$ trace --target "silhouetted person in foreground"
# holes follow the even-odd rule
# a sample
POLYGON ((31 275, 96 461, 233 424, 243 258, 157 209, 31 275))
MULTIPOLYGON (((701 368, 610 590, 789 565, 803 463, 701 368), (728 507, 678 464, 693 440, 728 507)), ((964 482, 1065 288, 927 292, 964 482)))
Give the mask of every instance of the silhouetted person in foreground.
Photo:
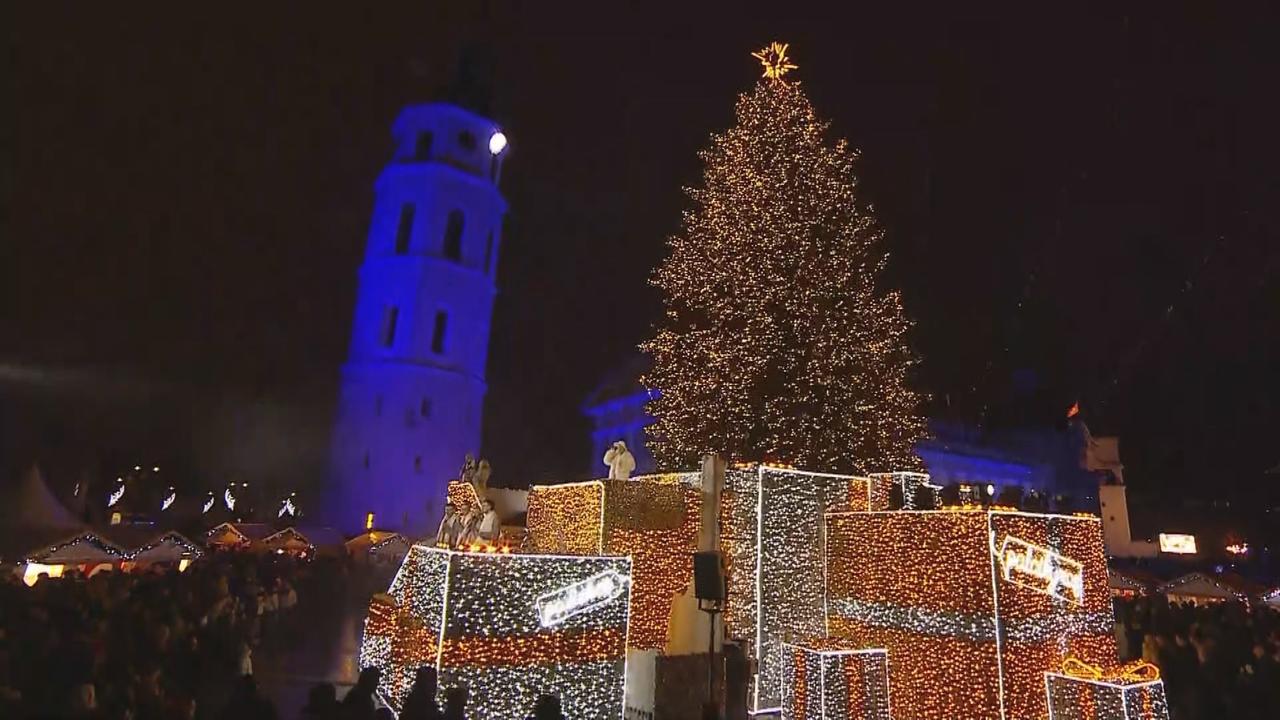
POLYGON ((465 712, 465 708, 468 698, 468 690, 464 687, 454 687, 447 690, 445 694, 445 706, 443 712, 443 718, 446 720, 465 720, 466 716, 465 712))
POLYGON ((274 705, 259 693, 254 676, 245 674, 237 680, 230 700, 224 709, 222 717, 228 720, 277 720, 278 716, 274 705))
POLYGON ((338 706, 335 689, 332 683, 318 683, 309 690, 307 703, 302 710, 302 717, 308 720, 332 720, 336 717, 338 706))
POLYGON ((550 694, 543 694, 536 699, 531 720, 565 720, 559 699, 555 696, 550 694))
POLYGON ((436 699, 438 684, 437 674, 435 668, 430 666, 423 666, 418 669, 412 689, 406 698, 400 716, 401 720, 440 720, 443 716, 436 699))
POLYGON ((375 667, 368 667, 361 671, 356 684, 343 699, 341 705, 341 716, 346 720, 372 720, 375 710, 374 697, 380 678, 380 670, 375 667))

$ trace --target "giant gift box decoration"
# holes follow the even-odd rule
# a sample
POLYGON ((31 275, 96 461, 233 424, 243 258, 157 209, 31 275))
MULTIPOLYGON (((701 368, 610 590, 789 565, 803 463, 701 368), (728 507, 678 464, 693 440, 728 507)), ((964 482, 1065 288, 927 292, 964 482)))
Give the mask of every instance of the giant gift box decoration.
POLYGON ((440 689, 465 685, 476 702, 468 710, 478 720, 506 720, 525 716, 540 694, 555 693, 569 718, 616 718, 621 717, 632 568, 630 558, 473 553, 416 545, 410 551, 387 593, 374 598, 366 622, 359 665, 383 670, 378 693, 394 708, 399 709, 412 686, 417 667, 429 664, 437 668, 440 689))
POLYGON ((1045 674, 1045 684, 1050 720, 1168 720, 1169 716, 1164 688, 1157 669, 1152 665, 1139 661, 1110 673, 1071 657, 1064 665, 1063 672, 1050 672, 1045 674))
POLYGON ((692 554, 697 550, 701 496, 698 473, 638 476, 629 480, 602 480, 530 488, 527 513, 528 549, 534 552, 631 557, 633 584, 629 648, 661 651, 666 647, 670 614, 674 597, 686 590, 692 574, 692 554))
POLYGON ((720 532, 729 581, 725 625, 728 636, 748 640, 748 654, 758 667, 749 689, 748 708, 753 712, 770 712, 780 707, 780 644, 782 637, 809 637, 825 635, 822 516, 829 510, 866 510, 870 502, 870 483, 866 478, 811 472, 762 465, 729 468, 720 510, 720 532))
POLYGON ((781 720, 890 720, 889 659, 885 649, 854 649, 842 644, 816 638, 801 644, 783 643, 780 650, 781 700, 781 720))
POLYGON ((892 661, 891 692, 895 720, 1048 719, 1044 674, 1072 656, 1105 666, 1115 665, 1111 607, 1099 519, 1086 517, 974 510, 970 511, 899 511, 832 514, 827 517, 827 604, 829 633, 867 647, 886 647, 892 661))

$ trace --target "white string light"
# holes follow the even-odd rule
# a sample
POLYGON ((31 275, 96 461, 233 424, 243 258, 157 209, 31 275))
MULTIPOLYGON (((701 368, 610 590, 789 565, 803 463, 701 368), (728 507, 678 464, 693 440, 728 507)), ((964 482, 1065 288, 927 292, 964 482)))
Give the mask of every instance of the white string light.
POLYGON ((781 676, 780 691, 782 720, 808 720, 812 718, 859 718, 863 720, 890 720, 890 695, 888 651, 882 648, 856 649, 824 649, 783 642, 780 649, 779 667, 781 676), (816 681, 817 691, 812 690, 816 681))
POLYGON ((1166 694, 1161 680, 1132 683, 1119 683, 1076 677, 1053 672, 1046 672, 1044 681, 1049 720, 1069 720, 1086 717, 1085 708, 1092 709, 1088 717, 1098 720, 1167 720, 1169 716, 1166 694))
POLYGON ((374 599, 360 653, 360 667, 376 666, 383 670, 379 693, 392 708, 399 708, 411 686, 417 666, 435 663, 441 692, 453 686, 467 686, 471 696, 470 713, 479 720, 506 720, 527 715, 538 695, 551 692, 559 697, 566 717, 613 719, 622 717, 627 627, 629 617, 631 560, 624 557, 473 553, 416 545, 408 553, 384 600, 374 599), (620 592, 590 593, 590 600, 571 612, 557 613, 558 622, 544 625, 546 602, 585 582, 594 587, 604 576, 617 583, 620 592))

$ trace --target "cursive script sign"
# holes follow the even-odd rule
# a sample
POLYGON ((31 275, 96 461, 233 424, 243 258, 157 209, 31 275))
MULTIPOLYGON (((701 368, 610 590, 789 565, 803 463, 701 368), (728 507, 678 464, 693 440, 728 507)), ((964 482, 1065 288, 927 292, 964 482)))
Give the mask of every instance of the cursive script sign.
POLYGON ((1004 580, 1061 599, 1083 605, 1083 565, 1041 546, 1037 546, 1012 536, 1006 536, 1000 548, 999 561, 1004 580))
POLYGON ((620 596, 630 582, 630 578, 611 569, 541 596, 534 602, 542 627, 550 627, 556 625, 575 615, 597 608, 620 596))

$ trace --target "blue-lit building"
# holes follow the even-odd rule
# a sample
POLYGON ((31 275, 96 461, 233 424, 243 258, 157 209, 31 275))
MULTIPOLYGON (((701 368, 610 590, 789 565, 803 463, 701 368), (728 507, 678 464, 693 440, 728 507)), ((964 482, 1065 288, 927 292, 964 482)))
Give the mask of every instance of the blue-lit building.
POLYGON ((916 449, 934 483, 942 485, 959 484, 976 486, 985 489, 989 484, 997 492, 1014 486, 1025 492, 1035 491, 1049 498, 1068 498, 1081 508, 1096 509, 1100 474, 1087 468, 1085 462, 1089 437, 1087 428, 1078 420, 1063 427, 1022 428, 999 431, 985 430, 957 424, 930 422, 930 436, 917 444, 916 449))
POLYGON ((362 265, 348 361, 344 366, 333 438, 329 509, 333 522, 346 531, 363 529, 367 513, 372 512, 378 527, 423 531, 440 518, 447 482, 456 476, 466 453, 479 453, 486 365, 502 224, 508 206, 498 188, 507 141, 495 122, 458 104, 439 102, 406 107, 392 125, 395 153, 376 181, 374 209, 362 265))
MULTIPOLYGON (((1056 497, 1069 498, 1076 507, 1097 509, 1099 475, 1085 466, 1085 450, 1090 441, 1088 431, 1078 419, 1065 427, 1043 427, 993 431, 957 424, 930 422, 930 435, 915 446, 934 485, 969 485, 984 493, 989 485, 995 494, 1014 486, 1026 493, 1034 491, 1051 500, 1056 497)), ((637 380, 648 367, 646 358, 637 356, 609 373, 583 404, 583 413, 592 421, 592 448, 587 467, 592 476, 603 474, 602 455, 612 442, 623 439, 637 458, 637 473, 658 471, 645 443, 645 428, 655 420, 644 409, 653 392, 644 388, 637 380)), ((883 468, 887 472, 899 468, 883 468)))
POLYGON ((635 356, 623 365, 610 372, 585 400, 582 410, 592 423, 591 456, 587 468, 589 477, 604 477, 608 472, 603 463, 603 456, 610 445, 619 440, 623 440, 636 459, 636 474, 652 473, 658 470, 646 443, 645 428, 654 421, 644 408, 651 398, 651 392, 642 386, 638 379, 648 367, 647 357, 635 356))

